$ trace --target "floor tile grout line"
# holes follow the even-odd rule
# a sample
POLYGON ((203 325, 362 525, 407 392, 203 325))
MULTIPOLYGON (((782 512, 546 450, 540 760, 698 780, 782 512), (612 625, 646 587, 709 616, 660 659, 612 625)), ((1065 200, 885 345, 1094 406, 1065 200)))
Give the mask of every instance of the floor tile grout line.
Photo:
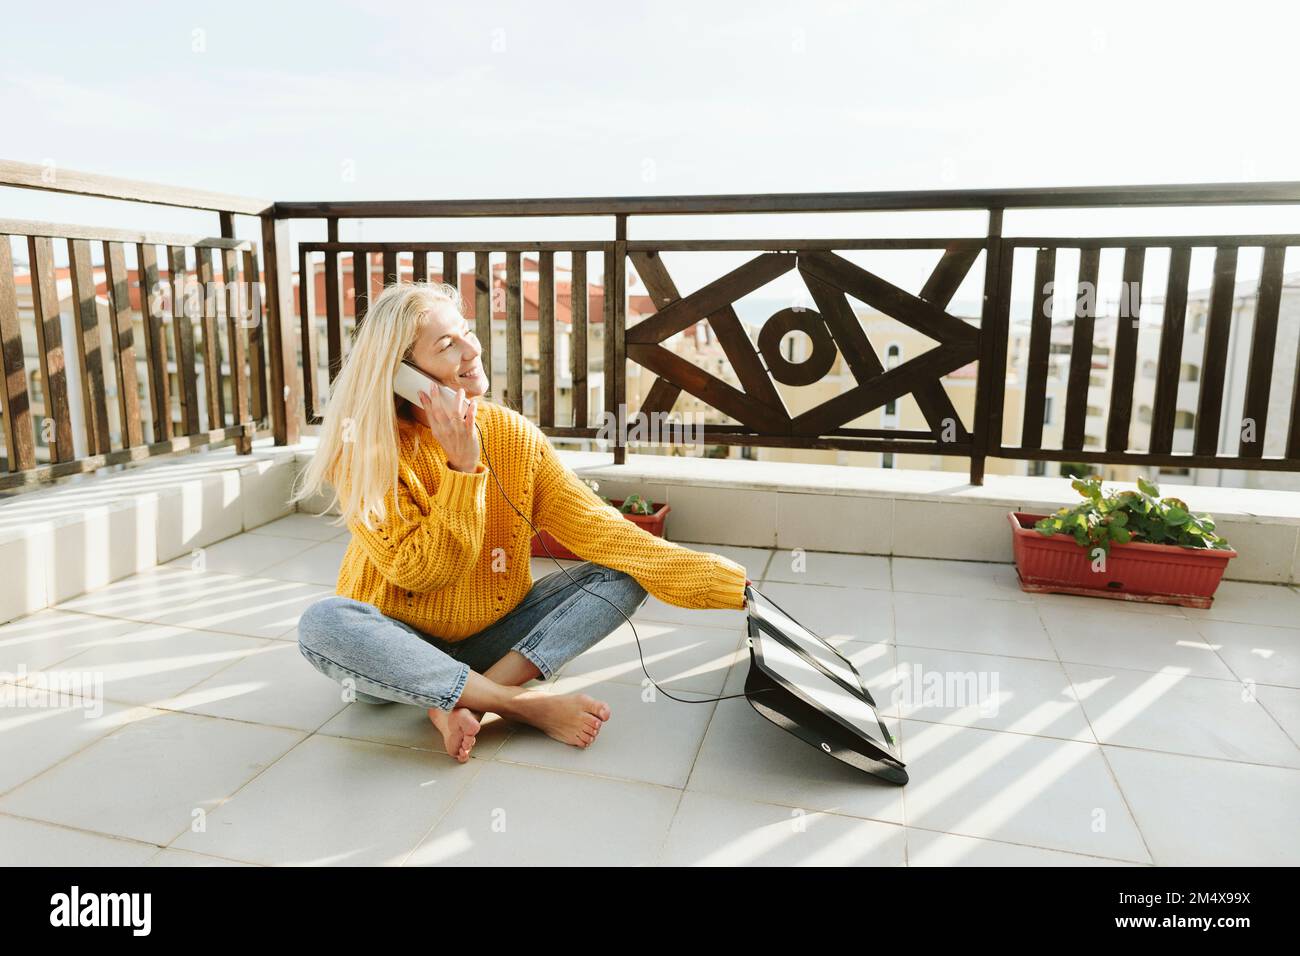
MULTIPOLYGON (((1150 851, 1146 844, 1145 836, 1143 835, 1135 817, 1121 788, 1119 788, 1118 781, 1114 780, 1114 774, 1110 773, 1111 779, 1124 804, 1126 812, 1128 812, 1129 817, 1143 842, 1144 848, 1150 857, 1150 851)), ((1063 743, 1077 743, 1092 749, 1100 750, 1101 744, 1094 742, 1091 743, 1083 741, 1059 741, 1063 743)), ((988 733, 1008 733, 1004 731, 984 731, 988 733)), ((902 723, 900 719, 900 730, 905 730, 902 723)), ((1107 762, 1107 772, 1111 772, 1107 762)), ((916 721, 920 723, 931 723, 924 721, 916 721)), ((1017 747, 1023 746, 1023 744, 1018 744, 1017 747)), ((960 728, 969 730, 973 728, 960 728)), ((962 819, 969 819, 969 816, 962 819)))
POLYGON ((483 771, 486 764, 492 762, 492 758, 487 758, 477 765, 473 777, 463 782, 459 790, 451 800, 441 814, 437 814, 431 824, 416 840, 397 865, 400 868, 405 868, 409 862, 411 858, 428 839, 437 828, 451 813, 465 797, 474 782, 483 771))
MULTIPOLYGON (((1226 757, 1191 753, 1106 741, 1100 739, 1090 740, 1028 733, 1001 728, 983 727, 964 724, 953 724, 911 716, 893 716, 893 720, 902 720, 958 730, 976 731, 985 733, 1006 734, 1051 742, 1082 744, 1093 747, 1110 747, 1142 753, 1191 759, 1210 760, 1235 766, 1257 767, 1263 769, 1300 772, 1300 762, 1295 766, 1251 760, 1239 760, 1226 757)), ((1096 737, 1096 732, 1089 720, 1089 729, 1096 737)))
MULTIPOLYGON (((223 632, 203 631, 198 629, 180 628, 184 631, 196 631, 203 634, 215 634, 263 642, 261 647, 249 649, 247 653, 242 653, 238 656, 221 664, 216 670, 164 699, 169 700, 190 693, 199 685, 220 674, 234 665, 245 662, 259 652, 267 649, 267 645, 279 643, 275 638, 254 637, 223 632)), ((83 654, 97 650, 97 647, 88 647, 77 651, 69 657, 61 659, 52 666, 33 671, 28 679, 61 667, 70 663, 83 654)), ((157 707, 157 704, 144 705, 104 695, 103 699, 119 703, 127 703, 133 706, 146 706, 157 707)), ((84 670, 104 669, 91 667, 84 670)), ((172 625, 156 625, 162 627, 172 627, 172 625)), ((116 635, 113 640, 124 635, 116 635)), ((158 709, 176 709, 159 707, 158 709)))
MULTIPOLYGON (((1277 715, 1273 713, 1266 703, 1257 696, 1254 696, 1254 702, 1262 708, 1291 742, 1296 745, 1298 751, 1300 751, 1300 739, 1290 733, 1277 715)), ((1257 687, 1262 686, 1256 683, 1257 687)), ((1261 685, 1263 686, 1270 686, 1272 685, 1261 685)))
MULTIPOLYGON (((127 721, 119 726, 111 727, 68 754, 7 789, 0 790, 0 801, 9 798, 17 791, 83 753, 91 747, 97 745, 113 734, 140 720, 151 719, 154 715, 142 714, 127 721)), ((135 704, 123 704, 127 709, 127 713, 139 709, 154 709, 135 704)), ((121 703, 117 701, 109 701, 113 703, 121 703)))
POLYGON ((7 818, 50 827, 71 832, 76 834, 93 836, 120 842, 134 846, 145 847, 155 851, 154 855, 165 847, 147 840, 115 834, 66 823, 33 817, 10 810, 0 809, 0 818, 7 818))
POLYGON ((662 837, 650 861, 651 866, 659 867, 664 865, 664 859, 675 823, 686 795, 686 791, 683 787, 678 793, 662 837))
POLYGON ((1157 857, 1125 790, 1108 757, 1103 745, 1098 744, 1098 749, 1108 774, 1120 797, 1127 813, 1132 821, 1152 865, 1159 865, 1157 857))
POLYGON ((1156 863, 1156 857, 1127 794, 1107 757, 1099 735, 1078 688, 1065 663, 1061 658, 1059 649, 1053 639, 1043 614, 1043 608, 1039 606, 1036 613, 1049 642, 1057 656, 1059 665, 1070 689, 1070 693, 1085 720, 1089 733, 1093 736, 1098 753, 1102 760, 1109 778, 1115 788, 1147 854, 1149 862, 1156 863))
POLYGON ((937 829, 909 824, 905 828, 910 832, 929 833, 968 839, 990 844, 1050 852, 1115 863, 1134 864, 1142 866, 1152 865, 1149 861, 1145 862, 1117 857, 1109 857, 1099 854, 1094 854, 1031 843, 1025 843, 997 838, 937 829))
MULTIPOLYGON (((43 610, 59 610, 65 613, 74 613, 106 620, 113 620, 136 624, 148 624, 163 627, 173 627, 187 630, 264 640, 287 641, 284 635, 297 628, 296 624, 276 636, 269 636, 262 634, 248 634, 208 627, 201 627, 189 624, 170 623, 155 619, 134 618, 78 609, 74 611, 60 608, 48 608, 43 610)), ((24 619, 17 618, 12 624, 24 619)))
POLYGON ((570 767, 564 768, 518 759, 503 757, 498 754, 489 761, 500 765, 538 770, 603 781, 635 786, 645 786, 667 791, 684 791, 687 787, 636 778, 619 776, 613 773, 579 769, 570 767))
POLYGON ((224 857, 214 854, 168 847, 148 841, 107 832, 95 830, 60 822, 31 817, 5 810, 0 810, 0 818, 7 818, 66 831, 79 835, 104 839, 149 849, 155 852, 136 866, 146 866, 168 849, 224 861, 250 865, 261 865, 230 857, 224 857))
MULTIPOLYGON (((309 740, 316 736, 315 732, 306 733, 298 730, 302 737, 274 759, 269 762, 253 775, 220 800, 210 809, 204 811, 204 818, 205 823, 252 783, 266 773, 309 740)), ((165 847, 182 850, 188 849, 183 847, 174 847, 175 842, 185 836, 186 833, 193 832, 191 826, 187 826, 167 841, 165 847)))
MULTIPOLYGON (((1077 688, 1066 664, 1070 663, 1079 666, 1089 666, 1102 667, 1110 671, 1118 670, 1130 673, 1151 673, 1159 675, 1164 675, 1166 671, 1147 671, 1135 668, 1126 668, 1116 665, 1093 665, 1080 662, 1067 662, 1060 658, 1059 650, 1057 650, 1050 631, 1042 617, 1041 609, 1038 615, 1049 640, 1056 651, 1066 677, 1070 684, 1071 691, 1088 721, 1090 730, 1100 745, 1101 739, 1087 714, 1077 688)), ((1201 629, 1196 621, 1188 619, 1196 634, 1197 634, 1220 662, 1226 667, 1232 678, 1218 678, 1187 674, 1177 675, 1179 684, 1186 680, 1211 680, 1223 683, 1234 683, 1244 688, 1247 686, 1228 661, 1219 653, 1218 648, 1201 629)), ((1274 723, 1287 739, 1295 745, 1298 752, 1300 752, 1300 744, 1287 730, 1278 717, 1268 710, 1256 696, 1254 701, 1274 723)), ((1276 766, 1268 763, 1263 766, 1276 766)), ((1107 764, 1109 769, 1109 760, 1107 764)))
MULTIPOLYGON (((255 727, 286 731, 311 736, 316 734, 321 726, 337 717, 347 705, 330 715, 315 730, 311 730, 234 717, 213 715, 165 707, 154 704, 142 704, 105 696, 100 700, 121 706, 128 711, 141 709, 160 712, 157 714, 142 714, 117 727, 111 728, 71 753, 6 790, 0 790, 0 800, 37 779, 115 733, 138 721, 155 719, 160 715, 179 715, 200 719, 224 721, 255 727)), ((383 743, 362 738, 355 738, 368 742, 383 743)))

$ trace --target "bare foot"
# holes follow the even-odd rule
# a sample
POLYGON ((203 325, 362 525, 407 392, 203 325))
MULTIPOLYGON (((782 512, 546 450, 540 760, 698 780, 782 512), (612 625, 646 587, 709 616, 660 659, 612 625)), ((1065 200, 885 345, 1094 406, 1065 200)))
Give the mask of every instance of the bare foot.
POLYGON ((462 763, 467 762, 471 751, 476 741, 476 736, 480 728, 480 722, 468 708, 458 707, 448 712, 434 706, 428 709, 428 715, 432 723, 443 735, 447 753, 462 763))
POLYGON ((536 727, 558 741, 584 749, 594 742, 604 722, 610 718, 610 709, 605 703, 582 693, 555 695, 538 689, 519 694, 512 702, 512 708, 520 719, 536 727))

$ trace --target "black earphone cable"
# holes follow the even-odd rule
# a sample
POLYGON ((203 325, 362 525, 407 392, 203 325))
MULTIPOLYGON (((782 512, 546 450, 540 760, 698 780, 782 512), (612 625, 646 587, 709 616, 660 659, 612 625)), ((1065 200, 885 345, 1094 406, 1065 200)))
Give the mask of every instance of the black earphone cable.
MULTIPOLYGON (((485 438, 484 440, 481 427, 476 420, 475 426, 479 433, 481 447, 489 469, 504 499, 519 516, 524 519, 550 557, 572 582, 588 593, 600 598, 608 603, 622 614, 629 624, 636 642, 642 669, 654 687, 666 696, 673 700, 686 703, 706 703, 750 696, 744 693, 693 700, 676 697, 659 686, 648 672, 635 626, 622 608, 604 596, 588 589, 574 578, 564 566, 550 552, 545 542, 527 517, 523 515, 506 494, 487 454, 485 438)), ((762 693, 761 689, 752 693, 762 693)))

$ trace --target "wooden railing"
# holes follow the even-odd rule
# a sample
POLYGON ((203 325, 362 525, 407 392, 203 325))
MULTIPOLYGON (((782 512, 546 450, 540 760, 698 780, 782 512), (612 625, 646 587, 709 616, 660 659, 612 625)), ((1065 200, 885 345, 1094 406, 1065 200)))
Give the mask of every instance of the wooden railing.
MULTIPOLYGON (((596 438, 587 407, 589 297, 572 298, 573 419, 555 420, 555 256, 569 256, 574 290, 589 290, 588 256, 600 254, 606 413, 617 418, 627 399, 626 362, 632 361, 658 376, 637 413, 667 412, 684 391, 733 421, 703 426, 709 444, 836 449, 969 457, 972 483, 982 483, 987 457, 1196 467, 1300 470, 1300 374, 1294 373, 1287 421, 1269 420, 1286 249, 1300 244, 1297 234, 1024 238, 1003 235, 1004 213, 1019 209, 1300 204, 1300 183, 998 190, 560 199, 268 203, 65 172, 52 183, 39 167, 0 162, 0 184, 217 211, 220 237, 184 237, 0 220, 0 323, 4 336, 6 475, 0 485, 20 485, 206 443, 236 441, 244 451, 260 423, 282 444, 297 441, 301 424, 317 422, 346 351, 345 275, 354 277, 353 323, 363 322, 374 283, 370 257, 380 259, 382 281, 437 274, 459 280, 463 263, 473 263, 472 311, 491 374, 492 257, 504 257, 505 391, 495 399, 522 411, 525 360, 521 256, 535 253, 538 271, 538 423, 549 436, 596 438), (628 240, 628 218, 640 216, 982 209, 987 218, 983 235, 916 238, 721 240, 628 240), (1086 431, 1100 256, 1107 249, 1124 249, 1123 284, 1143 283, 1148 250, 1169 249, 1154 406, 1147 447, 1133 448, 1131 434, 1139 315, 1118 326, 1112 356, 1104 442, 1088 443, 1086 431), (179 275, 191 249, 200 283, 215 276, 214 251, 219 250, 223 277, 242 282, 258 274, 258 244, 234 239, 233 216, 258 215, 267 314, 244 329, 227 303, 224 351, 230 365, 230 408, 222 386, 222 332, 209 297, 193 323, 153 315, 142 296, 143 342, 134 342, 122 249, 134 245, 142 289, 155 285, 161 246, 170 276, 179 275), (610 239, 591 242, 339 241, 341 219, 602 216, 613 219, 610 239), (1252 420, 1252 438, 1224 448, 1226 347, 1233 327, 1237 251, 1248 246, 1264 250, 1253 315, 1243 418, 1252 420), (1192 449, 1175 450, 1175 404, 1184 344, 1190 255, 1198 247, 1216 250, 1192 449), (50 463, 35 462, 8 236, 27 237, 47 408, 53 407, 50 463), (1050 365, 1052 316, 1046 308, 1061 249, 1079 258, 1061 441, 1045 448, 1043 425, 1050 365), (51 242, 67 241, 76 307, 87 455, 73 455, 53 299, 51 242), (1003 440, 1013 285, 1019 270, 1032 268, 1034 278, 1018 445, 1003 440), (751 341, 735 309, 736 300, 789 272, 797 272, 817 307, 776 311, 751 341), (849 302, 855 299, 938 343, 892 368, 877 354, 849 302), (325 363, 318 376, 315 281, 299 282, 299 327, 294 330, 289 226, 293 219, 324 219, 327 240, 297 244, 299 275, 324 271, 325 363), (902 289, 847 257, 863 250, 930 250, 938 262, 917 289, 902 289), (746 263, 681 296, 663 254, 719 251, 753 254, 746 263), (739 381, 733 385, 663 347, 665 338, 707 320, 739 381), (807 386, 827 376, 838 354, 851 383, 814 408, 792 415, 776 386, 807 386), (909 430, 853 427, 854 420, 907 394, 915 399, 927 427, 909 430), (89 243, 103 243, 114 349, 100 356, 89 243), (974 406, 963 421, 943 378, 972 366, 976 373, 974 406), (627 328, 628 267, 640 277, 657 310, 627 328), (982 290, 977 323, 954 315, 952 298, 968 275, 982 290), (145 433, 132 379, 136 348, 147 355, 149 434, 145 433), (120 438, 113 448, 105 398, 105 375, 116 374, 120 438), (809 355, 794 363, 778 347, 790 331, 803 331, 813 344, 809 355), (169 394, 165 360, 169 345, 175 359, 179 396, 169 394), (1264 434, 1286 436, 1282 455, 1264 455, 1264 434), (197 395, 196 369, 203 368, 206 394, 197 395)), ((615 462, 625 461, 626 440, 613 436, 615 462)))
MULTIPOLYGON (((972 483, 981 484, 987 457, 1192 467, 1300 470, 1300 369, 1293 373, 1289 421, 1267 422, 1285 250, 1300 243, 1297 235, 1132 236, 1109 238, 1004 238, 1004 213, 1020 209, 1300 205, 1300 182, 1088 188, 619 198, 276 203, 277 219, 325 218, 330 241, 302 244, 299 256, 325 254, 330 379, 338 368, 343 342, 336 255, 349 252, 355 265, 368 254, 383 255, 385 277, 395 276, 399 253, 411 252, 417 276, 424 278, 431 256, 442 256, 441 275, 458 277, 457 253, 474 255, 477 333, 486 350, 492 346, 487 330, 488 256, 501 251, 507 255, 506 404, 520 409, 522 333, 518 278, 521 251, 539 254, 539 424, 550 436, 595 437, 603 432, 587 425, 584 390, 575 390, 574 422, 557 425, 553 419, 553 255, 566 249, 573 254, 575 289, 586 251, 600 251, 605 266, 605 407, 611 416, 627 404, 625 361, 635 362, 658 376, 637 413, 666 412, 685 391, 737 423, 704 425, 707 443, 968 456, 972 483), (1170 248, 1155 405, 1147 447, 1135 450, 1130 443, 1138 313, 1117 329, 1104 444, 1090 448, 1085 431, 1101 250, 1124 249, 1123 285, 1142 284, 1146 249, 1170 248), (984 210, 988 226, 981 237, 650 241, 627 240, 629 216, 955 210, 984 210), (601 243, 466 243, 338 242, 340 219, 502 217, 600 216, 613 218, 613 237, 601 243), (1254 423, 1234 452, 1219 449, 1225 399, 1224 378, 1238 248, 1263 247, 1244 414, 1254 423), (1175 451, 1174 395, 1179 383, 1190 251, 1209 246, 1217 255, 1192 451, 1175 451), (1078 250, 1079 266, 1062 440, 1051 448, 1042 442, 1052 315, 1045 311, 1059 249, 1078 250), (1003 438, 1011 299, 1018 249, 1037 249, 1021 441, 1010 445, 1003 438), (937 341, 937 346, 890 369, 877 356, 848 302, 851 297, 937 341), (798 271, 817 309, 781 310, 767 319, 753 343, 733 308, 736 300, 790 270, 798 271), (908 292, 850 261, 839 252, 886 249, 936 250, 939 262, 919 289, 908 292), (662 259, 662 252, 752 252, 754 258, 689 295, 681 296, 662 259), (662 347, 663 339, 707 319, 739 380, 738 388, 662 347), (839 352, 854 384, 812 409, 792 416, 774 385, 808 385, 826 375, 839 352), (911 430, 851 427, 862 415, 910 393, 929 427, 911 430), (964 423, 946 389, 942 377, 973 362, 977 376, 973 415, 964 423), (625 279, 629 265, 636 270, 659 311, 627 329, 625 279), (978 325, 948 312, 955 290, 975 268, 983 275, 978 325), (781 355, 778 343, 789 330, 803 331, 814 344, 810 355, 797 365, 781 355), (1265 429, 1286 429, 1284 454, 1264 455, 1265 429)), ((308 377, 308 408, 316 412, 318 385, 308 377)), ((625 460, 622 435, 612 442, 616 464, 625 460)), ((575 316, 575 342, 587 339, 575 316)), ((574 378, 586 368, 574 353, 574 378)))
POLYGON ((264 242, 277 228, 268 202, 18 163, 0 162, 0 185, 217 212, 217 235, 189 235, 0 218, 0 335, 2 339, 5 474, 0 475, 0 489, 33 486, 44 481, 173 452, 231 443, 243 454, 249 451, 259 423, 269 418, 283 441, 288 410, 280 392, 267 393, 267 367, 284 363, 278 298, 269 301, 270 322, 263 322, 260 275, 265 275, 273 288, 292 279, 278 273, 272 248, 261 258, 257 242, 235 239, 235 215, 263 216, 264 242), (25 246, 31 310, 20 313, 12 237, 25 246), (29 319, 36 344, 35 356, 25 354, 22 319, 29 319), (43 414, 34 416, 30 382, 39 381, 43 414), (102 268, 105 306, 101 308, 95 272, 102 268), (61 309, 60 278, 70 287, 70 300, 61 309), (66 254, 67 267, 56 266, 56 253, 66 254))

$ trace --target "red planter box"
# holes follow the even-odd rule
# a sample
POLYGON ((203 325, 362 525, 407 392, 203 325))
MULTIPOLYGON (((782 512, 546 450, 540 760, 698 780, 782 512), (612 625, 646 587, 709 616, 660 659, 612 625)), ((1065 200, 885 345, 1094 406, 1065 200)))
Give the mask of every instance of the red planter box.
POLYGON ((1047 538, 1032 528, 1044 515, 1009 512, 1009 520, 1012 527, 1014 556, 1021 587, 1026 592, 1056 592, 1209 609, 1228 561, 1238 553, 1234 550, 1198 549, 1144 542, 1112 543, 1103 574, 1093 571, 1089 548, 1079 546, 1072 535, 1058 533, 1047 538))
MULTIPOLYGON (((623 514, 622 517, 626 518, 657 537, 665 537, 666 516, 671 509, 667 504, 652 502, 654 513, 649 515, 623 514)), ((536 557, 547 557, 548 553, 539 541, 539 537, 544 540, 550 556, 562 560, 582 560, 561 544, 547 532, 539 529, 537 534, 533 535, 531 543, 531 556, 536 557)), ((616 509, 623 504, 624 499, 611 499, 611 503, 616 509)))

